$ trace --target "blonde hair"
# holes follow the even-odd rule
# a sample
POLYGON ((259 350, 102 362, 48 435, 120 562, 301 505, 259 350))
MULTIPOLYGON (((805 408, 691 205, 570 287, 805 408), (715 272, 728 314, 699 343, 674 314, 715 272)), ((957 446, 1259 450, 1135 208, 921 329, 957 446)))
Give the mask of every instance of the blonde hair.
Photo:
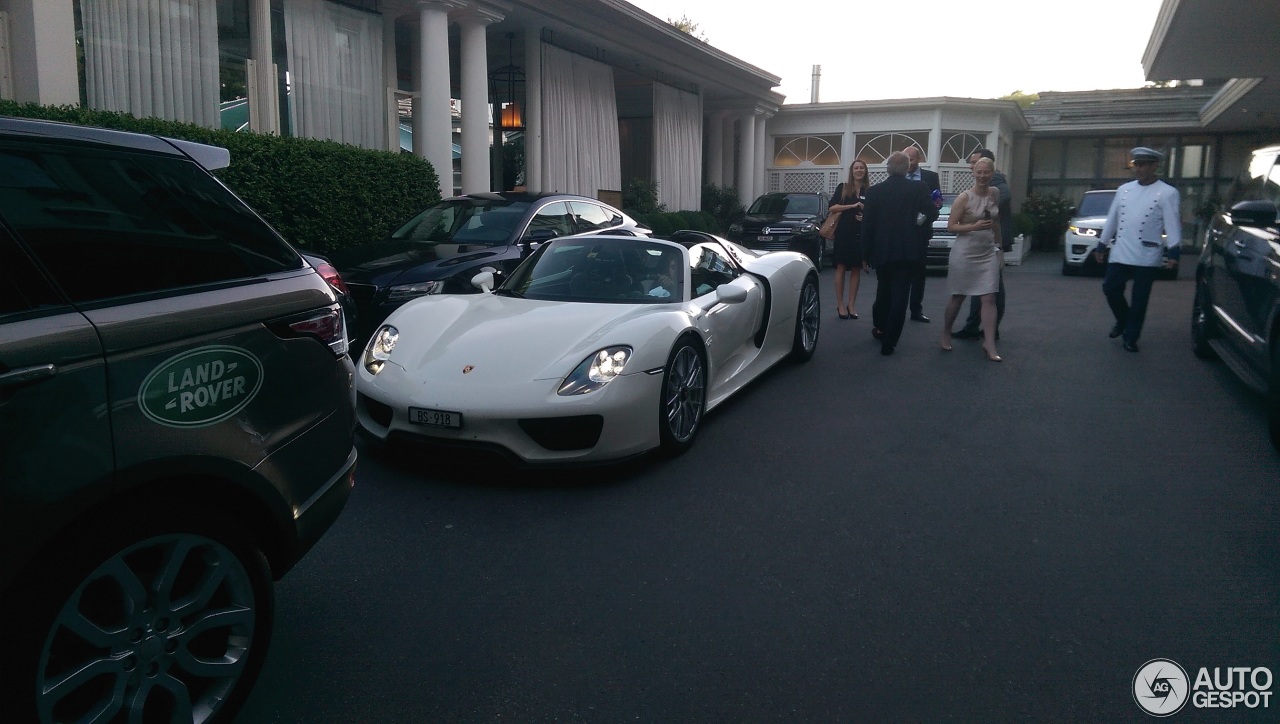
POLYGON ((995 164, 993 160, 989 158, 985 157, 981 157, 973 163, 972 167, 975 169, 981 164, 985 164, 989 166, 994 172, 995 168, 995 164))

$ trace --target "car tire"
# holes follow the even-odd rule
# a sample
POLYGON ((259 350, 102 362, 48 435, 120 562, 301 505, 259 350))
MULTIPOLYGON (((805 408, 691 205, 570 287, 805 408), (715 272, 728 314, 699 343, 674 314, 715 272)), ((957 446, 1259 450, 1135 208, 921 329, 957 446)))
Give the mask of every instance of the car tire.
POLYGON ((121 720, 230 721, 249 694, 265 657, 273 622, 273 589, 268 563, 256 544, 233 520, 202 517, 185 522, 175 522, 172 511, 151 510, 144 514, 112 516, 109 524, 77 532, 75 545, 67 544, 44 560, 38 573, 22 580, 12 611, 7 604, 2 629, 7 651, 15 652, 21 669, 6 685, 16 699, 7 712, 19 712, 14 721, 121 720), (72 676, 71 671, 96 671, 94 676, 72 676))
POLYGON ((1275 449, 1280 451, 1280 329, 1273 330, 1271 353, 1268 398, 1268 408, 1269 430, 1272 443, 1275 449))
POLYGON ((1198 358, 1208 360, 1214 359, 1218 356, 1210 344, 1210 340, 1218 336, 1216 324, 1208 305, 1207 293, 1204 288, 1203 282, 1197 281, 1191 318, 1191 334, 1194 353, 1198 358))
POLYGON ((808 275, 800 292, 793 341, 792 359, 801 362, 805 362, 811 359, 816 349, 820 328, 820 303, 817 279, 812 275, 808 275))
POLYGON ((670 354, 664 370, 658 409, 658 418, 661 450, 670 457, 682 454, 690 448, 700 428, 706 405, 707 368, 703 354, 699 346, 686 337, 679 340, 670 354))

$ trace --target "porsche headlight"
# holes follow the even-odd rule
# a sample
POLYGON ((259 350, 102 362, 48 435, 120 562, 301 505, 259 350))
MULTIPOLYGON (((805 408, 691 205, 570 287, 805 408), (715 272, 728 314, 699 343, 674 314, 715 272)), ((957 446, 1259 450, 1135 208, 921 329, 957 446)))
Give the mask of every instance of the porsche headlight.
POLYGON ((585 359, 565 379, 558 391, 558 395, 567 396, 589 393, 602 388, 612 380, 621 374, 632 352, 632 348, 623 346, 602 349, 585 359))
POLYGON ((432 294, 438 294, 443 291, 444 281, 435 280, 389 287, 387 300, 393 302, 404 302, 422 296, 432 294))
POLYGON ((1085 227, 1069 226, 1069 230, 1073 233, 1082 236, 1092 237, 1097 236, 1099 232, 1097 229, 1085 227))
POLYGON ((398 340, 398 331, 394 326, 384 325, 377 330, 366 347, 363 359, 363 365, 370 374, 377 375, 390 357, 398 340))
POLYGON ((742 232, 743 228, 741 224, 737 223, 732 223, 729 228, 730 233, 738 234, 742 232))
POLYGON ((815 224, 806 222, 796 227, 795 233, 800 234, 812 233, 818 229, 818 228, 815 224))

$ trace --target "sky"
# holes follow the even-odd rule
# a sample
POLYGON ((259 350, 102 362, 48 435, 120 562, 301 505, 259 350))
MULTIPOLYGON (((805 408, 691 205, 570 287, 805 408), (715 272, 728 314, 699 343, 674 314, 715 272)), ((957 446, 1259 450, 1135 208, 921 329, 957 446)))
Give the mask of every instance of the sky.
POLYGON ((867 0, 794 0, 768 4, 736 0, 628 0, 663 21, 687 16, 711 45, 778 77, 787 103, 808 103, 813 65, 821 65, 820 102, 893 99, 940 96, 994 98, 1020 90, 1025 93, 1142 87, 1145 83, 1141 61, 1162 0, 1073 0, 1059 4, 1038 0, 982 0, 978 2, 867 0), (920 10, 913 18, 903 12, 907 8, 920 10))

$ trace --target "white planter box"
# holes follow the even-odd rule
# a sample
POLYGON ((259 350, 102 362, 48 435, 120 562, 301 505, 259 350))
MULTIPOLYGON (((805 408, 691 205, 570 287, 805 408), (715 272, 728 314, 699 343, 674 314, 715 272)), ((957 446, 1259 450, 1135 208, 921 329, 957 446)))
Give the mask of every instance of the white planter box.
POLYGON ((1020 265, 1025 257, 1027 252, 1028 242, 1024 235, 1019 234, 1014 240, 1011 251, 1005 253, 1004 258, 1005 265, 1020 265))

